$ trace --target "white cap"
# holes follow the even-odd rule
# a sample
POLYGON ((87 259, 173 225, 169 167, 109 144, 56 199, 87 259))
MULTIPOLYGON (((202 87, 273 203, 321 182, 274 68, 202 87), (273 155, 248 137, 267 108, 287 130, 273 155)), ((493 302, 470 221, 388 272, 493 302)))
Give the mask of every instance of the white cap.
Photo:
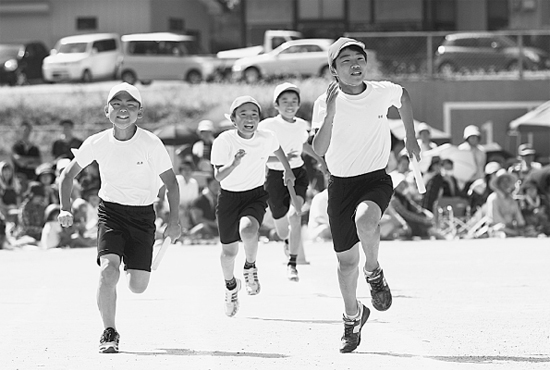
POLYGON ((234 111, 241 106, 247 103, 251 103, 256 105, 258 107, 260 114, 261 112, 261 106, 253 97, 246 95, 244 96, 240 96, 236 98, 233 102, 230 107, 230 114, 233 114, 234 111))
POLYGON ((419 133, 423 131, 427 131, 431 133, 431 128, 428 124, 424 122, 420 122, 417 127, 417 132, 419 133))
POLYGON ((214 126, 212 121, 208 120, 203 120, 199 122, 198 126, 197 131, 201 132, 202 131, 214 131, 214 126))
POLYGON ((351 38, 341 37, 330 46, 328 52, 328 62, 329 66, 332 65, 333 61, 337 58, 341 50, 346 47, 353 46, 358 46, 366 53, 365 48, 365 44, 361 42, 351 38))
POLYGON ((107 99, 107 103, 109 103, 118 93, 122 92, 126 92, 134 99, 142 105, 142 100, 141 95, 138 89, 134 86, 125 82, 124 82, 114 86, 110 91, 107 99))
POLYGON ((300 93, 300 92, 299 88, 295 85, 291 83, 287 82, 286 82, 276 86, 275 88, 273 97, 274 103, 276 103, 278 98, 283 92, 290 91, 296 92, 299 97, 300 93))
POLYGON ((474 125, 470 125, 464 128, 463 138, 466 140, 471 136, 482 136, 478 127, 474 125))

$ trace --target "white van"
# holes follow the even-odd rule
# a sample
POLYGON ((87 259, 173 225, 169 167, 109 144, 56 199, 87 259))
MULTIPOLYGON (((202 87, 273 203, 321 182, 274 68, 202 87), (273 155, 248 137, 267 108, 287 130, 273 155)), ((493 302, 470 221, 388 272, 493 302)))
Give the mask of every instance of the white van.
POLYGON ((143 84, 147 84, 155 80, 180 80, 192 83, 199 83, 206 80, 211 80, 216 73, 217 59, 213 56, 199 55, 199 48, 193 36, 164 32, 156 32, 154 33, 128 34, 121 37, 124 56, 120 76, 122 81, 133 84, 139 81, 143 84))
POLYGON ((98 33, 96 34, 87 34, 65 37, 59 40, 49 56, 45 58, 42 66, 44 79, 49 82, 68 81, 76 81, 89 82, 94 80, 111 79, 116 79, 120 65, 122 61, 122 53, 120 45, 119 35, 111 33, 98 33))

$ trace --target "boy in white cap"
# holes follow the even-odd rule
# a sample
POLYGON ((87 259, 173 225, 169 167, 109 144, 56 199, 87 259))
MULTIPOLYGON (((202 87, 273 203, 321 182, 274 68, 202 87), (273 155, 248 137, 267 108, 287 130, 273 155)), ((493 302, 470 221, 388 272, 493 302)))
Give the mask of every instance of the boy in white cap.
MULTIPOLYGON (((274 92, 274 105, 279 114, 274 117, 267 118, 260 122, 259 128, 272 131, 276 136, 289 162, 296 179, 294 186, 301 208, 305 201, 309 180, 302 156, 302 151, 311 156, 320 164, 325 173, 326 167, 324 160, 314 152, 308 141, 309 135, 309 122, 295 116, 300 108, 300 89, 292 83, 285 82, 276 86, 274 92)), ((273 216, 276 230, 279 237, 289 243, 289 260, 287 266, 287 276, 289 280, 298 282, 299 278, 296 265, 298 253, 301 242, 301 218, 299 212, 291 205, 290 192, 283 182, 284 167, 275 157, 267 163, 268 170, 266 178, 265 189, 269 194, 268 204, 273 216)))
POLYGON ((73 225, 70 196, 74 179, 82 169, 95 160, 99 165, 101 181, 101 187, 98 194, 101 200, 98 211, 98 245, 97 262, 100 267, 100 276, 97 294, 97 302, 104 326, 104 331, 100 339, 99 351, 103 353, 118 353, 119 337, 115 323, 116 301, 116 287, 120 274, 120 264, 124 262, 129 288, 134 293, 143 293, 149 284, 155 233, 155 213, 153 206, 162 181, 166 186, 170 212, 169 220, 164 235, 174 242, 182 234, 178 217, 179 191, 175 175, 169 155, 160 139, 152 133, 137 126, 136 121, 142 117, 143 108, 141 95, 137 88, 127 83, 122 83, 115 86, 110 90, 104 112, 114 127, 88 137, 75 153, 75 157, 60 174, 60 201, 61 209, 58 219, 63 228, 73 225))
POLYGON ((336 79, 315 102, 312 124, 318 130, 313 142, 313 147, 320 156, 324 156, 331 175, 328 187, 328 211, 331 230, 338 263, 338 279, 344 302, 344 332, 339 352, 350 352, 356 349, 361 339, 361 329, 369 317, 370 310, 357 300, 358 269, 361 248, 367 259, 362 271, 370 287, 373 306, 378 310, 387 310, 392 302, 392 295, 378 261, 380 237, 380 220, 393 194, 392 180, 385 170, 390 155, 391 137, 387 116, 388 108, 394 106, 398 109, 406 131, 405 145, 409 156, 420 160, 420 149, 417 141, 413 122, 412 107, 408 92, 402 87, 391 82, 365 81, 367 66, 367 56, 364 44, 354 39, 340 38, 329 47, 328 62, 331 72, 336 79))
POLYGON ((211 157, 215 177, 221 184, 216 213, 222 251, 220 259, 225 283, 225 312, 230 318, 237 313, 239 306, 238 295, 241 285, 240 280, 234 277, 234 266, 239 247, 239 240, 243 242, 246 259, 243 272, 248 295, 257 295, 260 291, 256 262, 258 246, 259 229, 264 217, 267 206, 268 193, 264 190, 265 166, 273 152, 284 166, 284 183, 293 185, 295 178, 284 153, 276 137, 272 132, 258 129, 261 111, 259 103, 250 96, 240 96, 231 103, 229 118, 237 129, 223 132, 214 140, 211 157))

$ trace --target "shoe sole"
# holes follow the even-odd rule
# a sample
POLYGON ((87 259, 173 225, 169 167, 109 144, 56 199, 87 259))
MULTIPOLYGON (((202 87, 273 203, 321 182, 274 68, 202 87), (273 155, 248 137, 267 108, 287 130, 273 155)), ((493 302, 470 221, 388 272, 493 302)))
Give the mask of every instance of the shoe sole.
POLYGON ((370 309, 363 305, 363 313, 361 319, 361 323, 359 331, 359 335, 357 344, 358 345, 351 349, 340 349, 341 354, 342 353, 348 353, 352 352, 356 349, 357 349, 361 342, 361 332, 363 327, 367 321, 370 316, 370 309))
POLYGON ((114 344, 105 344, 100 347, 99 350, 100 353, 118 353, 118 346, 114 344))

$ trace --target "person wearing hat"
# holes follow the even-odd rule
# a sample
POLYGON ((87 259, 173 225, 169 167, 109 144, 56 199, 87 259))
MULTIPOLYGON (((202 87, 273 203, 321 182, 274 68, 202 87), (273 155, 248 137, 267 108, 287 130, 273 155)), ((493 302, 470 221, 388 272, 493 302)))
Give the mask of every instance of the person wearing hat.
POLYGON ((466 193, 466 197, 468 198, 472 214, 473 214, 484 206, 487 200, 487 198, 493 191, 491 184, 491 180, 495 175, 502 167, 499 162, 491 161, 485 165, 484 170, 484 177, 480 179, 477 179, 468 186, 464 188, 466 193))
POLYGON ((494 191, 487 197, 487 213, 490 236, 503 237, 523 236, 525 233, 525 227, 526 223, 521 211, 518 201, 514 197, 518 180, 518 178, 504 169, 499 169, 489 182, 494 191))
POLYGON ((541 163, 535 161, 536 152, 530 144, 525 143, 518 146, 518 162, 511 167, 509 171, 517 175, 520 181, 522 181, 534 170, 542 169, 541 163))
POLYGON ((366 81, 367 55, 364 43, 343 36, 333 43, 328 49, 328 65, 335 79, 314 103, 312 126, 317 130, 313 142, 313 147, 319 156, 324 156, 331 175, 331 180, 328 187, 328 211, 334 247, 337 256, 339 285, 344 302, 344 330, 340 352, 352 352, 360 343, 361 329, 369 317, 370 310, 357 300, 358 268, 362 249, 366 259, 363 272, 371 291, 371 303, 378 310, 385 311, 392 305, 392 295, 378 260, 380 240, 379 223, 393 193, 391 179, 385 170, 389 159, 391 147, 391 135, 387 115, 388 109, 392 106, 397 108, 405 127, 405 145, 409 156, 420 160, 420 149, 416 137, 411 102, 408 92, 402 86, 386 81, 366 81))
POLYGON ((465 188, 468 188, 472 182, 478 179, 482 179, 484 176, 484 168, 486 164, 487 160, 487 156, 485 151, 481 144, 481 135, 480 131, 478 127, 474 125, 470 125, 464 128, 463 137, 464 141, 458 145, 458 149, 468 151, 472 153, 476 167, 476 171, 468 181, 466 181, 465 188))
POLYGON ((59 123, 62 128, 62 133, 60 138, 54 141, 52 145, 52 155, 55 160, 62 157, 72 159, 75 157, 71 149, 78 149, 82 143, 82 140, 79 138, 74 136, 74 122, 69 119, 64 119, 59 123))
POLYGON ((21 205, 21 211, 19 214, 17 229, 14 233, 15 238, 22 244, 30 244, 37 245, 41 237, 42 228, 44 225, 44 212, 47 205, 45 202, 45 192, 43 184, 37 181, 31 181, 24 195, 24 199, 21 205))
POLYGON ((55 184, 56 179, 55 174, 53 167, 51 163, 46 162, 42 164, 37 167, 36 172, 37 180, 44 185, 45 197, 46 206, 47 205, 55 203, 59 203, 58 194, 56 192, 57 188, 55 184))
POLYGON ((193 144, 192 149, 192 153, 195 159, 197 167, 200 171, 211 172, 212 168, 210 161, 211 155, 212 144, 214 140, 214 125, 212 121, 208 120, 203 120, 198 123, 197 131, 199 136, 199 140, 193 144))
POLYGON ((264 188, 266 163, 273 152, 284 168, 283 184, 294 185, 295 177, 276 136, 270 131, 258 129, 262 107, 252 96, 238 96, 232 103, 228 117, 237 130, 228 130, 222 133, 214 140, 211 156, 215 179, 220 182, 221 188, 219 193, 216 213, 219 233, 222 250, 220 259, 225 283, 225 314, 231 318, 237 313, 239 306, 238 293, 241 287, 241 281, 234 276, 235 261, 239 248, 239 243, 242 239, 246 258, 243 273, 248 295, 256 295, 261 291, 256 264, 259 230, 266 212, 268 195, 264 188))
MULTIPOLYGON (((275 86, 273 100, 275 108, 278 112, 277 116, 264 119, 258 126, 262 129, 272 131, 276 136, 282 148, 286 155, 296 179, 294 188, 302 207, 305 202, 309 179, 302 156, 302 152, 312 156, 320 165, 322 171, 326 173, 326 166, 324 160, 314 152, 308 141, 309 137, 309 123, 296 115, 300 107, 300 89, 294 84, 286 82, 275 86)), ((273 156, 267 164, 268 170, 265 185, 265 189, 269 194, 268 204, 272 213, 276 230, 279 237, 288 243, 289 253, 289 260, 287 266, 287 278, 292 281, 299 281, 298 271, 296 266, 298 254, 302 240, 301 216, 291 204, 289 191, 283 182, 284 166, 273 156)))
POLYGON ((104 328, 98 350, 103 353, 118 353, 120 336, 116 328, 115 318, 116 306, 116 288, 120 275, 120 265, 124 262, 129 288, 133 293, 143 293, 149 284, 155 237, 155 212, 153 206, 162 182, 167 187, 170 212, 168 223, 163 235, 174 242, 181 236, 181 228, 178 216, 179 192, 175 174, 169 154, 159 138, 150 132, 137 126, 135 122, 143 116, 143 107, 141 95, 137 88, 127 83, 116 84, 110 91, 103 112, 112 124, 112 128, 102 131, 87 138, 75 153, 75 157, 63 170, 60 176, 60 203, 61 209, 58 219, 63 228, 73 225, 74 216, 71 210, 71 193, 75 177, 95 160, 99 166, 101 185, 98 194, 101 200, 98 209, 98 219, 97 262, 100 267, 100 274, 97 301, 104 328))

